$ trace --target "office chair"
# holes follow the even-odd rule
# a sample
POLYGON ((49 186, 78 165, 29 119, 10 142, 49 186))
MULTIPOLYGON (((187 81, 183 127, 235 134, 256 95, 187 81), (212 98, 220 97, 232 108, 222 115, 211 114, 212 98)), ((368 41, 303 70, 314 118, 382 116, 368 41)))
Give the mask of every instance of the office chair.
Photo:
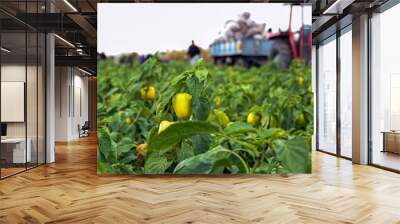
POLYGON ((87 137, 89 134, 90 124, 89 126, 89 121, 85 121, 85 124, 84 122, 83 126, 80 127, 80 125, 78 125, 79 134, 79 138, 83 137, 87 137))

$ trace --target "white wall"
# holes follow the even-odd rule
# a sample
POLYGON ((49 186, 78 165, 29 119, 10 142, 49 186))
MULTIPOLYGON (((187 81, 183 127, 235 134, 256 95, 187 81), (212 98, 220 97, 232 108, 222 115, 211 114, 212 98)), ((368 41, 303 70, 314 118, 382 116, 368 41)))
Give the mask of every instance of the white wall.
MULTIPOLYGON (((12 64, 1 65, 1 81, 14 81, 25 82, 26 68, 24 63, 24 65, 12 64)), ((25 137, 25 129, 26 125, 25 122, 7 122, 7 137, 25 137)), ((1 108, 1 110, 7 110, 7 108, 1 108)), ((27 69, 30 70, 30 68, 27 69)))
POLYGON ((313 113, 314 111, 314 129, 312 139, 312 150, 316 150, 316 120, 317 122, 316 117, 316 80, 316 47, 314 44, 312 47, 312 88, 314 100, 313 113))
POLYGON ((56 67, 56 78, 55 109, 55 124, 56 128, 55 137, 55 141, 67 141, 79 138, 78 125, 83 125, 88 119, 88 78, 81 72, 78 69, 70 67, 56 67))
POLYGON ((69 107, 68 102, 69 98, 68 94, 69 90, 68 90, 70 83, 70 78, 68 74, 69 68, 65 67, 56 67, 55 70, 55 128, 55 141, 64 141, 68 140, 68 127, 69 129, 68 121, 69 113, 68 111, 69 107))
MULTIPOLYGON (((1 81, 4 82, 11 81, 24 82, 26 85, 26 107, 21 108, 23 113, 26 109, 27 120, 22 122, 7 122, 7 137, 12 138, 22 138, 26 135, 29 140, 30 138, 32 161, 35 162, 38 157, 40 163, 44 163, 44 159, 45 141, 44 137, 45 133, 44 126, 45 126, 44 107, 44 75, 42 72, 42 67, 20 64, 14 64, 3 64, 1 67, 1 81)), ((11 108, 0 108, 4 111, 11 110, 11 108)), ((8 113, 13 113, 12 111, 8 111, 8 113)), ((7 97, 6 95, 1 97, 7 97)))
POLYGON ((83 125, 85 121, 88 121, 88 78, 80 75, 83 75, 79 71, 79 75, 76 75, 77 70, 75 70, 74 81, 73 86, 74 84, 74 90, 72 98, 74 99, 74 107, 72 108, 71 133, 70 133, 74 138, 79 137, 78 128, 77 129, 78 124, 83 125))
MULTIPOLYGON (((11 64, 6 64, 1 66, 1 81, 5 82, 10 81, 26 82, 25 78, 26 74, 26 70, 30 75, 33 71, 36 75, 36 67, 30 66, 26 67, 25 65, 11 64)), ((25 137, 25 122, 7 122, 7 137, 25 137)), ((30 88, 26 90, 32 90, 33 92, 28 91, 27 95, 29 98, 27 101, 28 104, 33 101, 31 98, 36 98, 36 89, 30 89, 30 88)), ((36 124, 36 114, 27 113, 28 122, 35 121, 36 124)), ((34 125, 29 123, 28 127, 32 127, 34 125)), ((7 108, 1 108, 1 110, 7 110, 7 108)), ((36 82, 33 84, 36 85, 36 82)), ((36 103, 34 106, 36 107, 36 103)), ((29 105, 32 106, 34 105, 29 105)))

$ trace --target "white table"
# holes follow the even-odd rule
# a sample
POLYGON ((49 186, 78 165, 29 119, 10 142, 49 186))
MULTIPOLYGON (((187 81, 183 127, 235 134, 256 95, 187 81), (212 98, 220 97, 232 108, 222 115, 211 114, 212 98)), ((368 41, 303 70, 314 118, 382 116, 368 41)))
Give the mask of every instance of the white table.
POLYGON ((27 138, 26 141, 28 143, 26 149, 27 149, 25 152, 25 138, 4 138, 6 139, 1 139, 1 144, 4 145, 14 145, 13 152, 13 163, 22 163, 31 162, 31 148, 32 142, 30 138, 27 138))

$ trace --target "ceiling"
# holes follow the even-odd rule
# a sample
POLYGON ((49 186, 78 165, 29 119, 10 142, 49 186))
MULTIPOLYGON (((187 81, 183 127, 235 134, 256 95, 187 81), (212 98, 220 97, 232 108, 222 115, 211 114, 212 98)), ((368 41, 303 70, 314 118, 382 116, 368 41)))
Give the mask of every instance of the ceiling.
MULTIPOLYGON (((96 50, 97 44, 97 37, 96 33, 97 25, 97 0, 47 0, 47 5, 45 0, 0 0, 0 21, 2 32, 3 46, 13 50, 6 55, 8 59, 14 58, 14 61, 26 55, 25 48, 25 31, 39 33, 48 32, 55 33, 55 43, 56 65, 67 66, 77 66, 96 75, 96 66, 97 54, 96 50)), ((32 36, 28 34, 27 55, 29 59, 38 48, 29 43, 32 36)))
POLYGON ((321 36, 328 36, 330 32, 335 32, 334 26, 338 26, 340 27, 345 25, 351 23, 353 17, 356 17, 363 13, 367 13, 374 10, 390 0, 309 0, 305 2, 313 5, 312 27, 313 35, 313 40, 315 44, 321 36))

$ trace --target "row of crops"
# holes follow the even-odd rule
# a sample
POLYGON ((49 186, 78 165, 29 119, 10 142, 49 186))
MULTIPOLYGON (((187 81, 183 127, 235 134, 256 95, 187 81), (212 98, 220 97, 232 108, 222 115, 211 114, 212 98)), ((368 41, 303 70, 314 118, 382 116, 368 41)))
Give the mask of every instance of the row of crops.
POLYGON ((311 138, 313 131, 313 100, 311 86, 311 68, 294 60, 288 71, 280 71, 274 63, 257 68, 246 69, 239 67, 222 67, 200 62, 193 66, 179 60, 168 64, 160 63, 154 58, 150 58, 143 64, 124 65, 115 63, 111 60, 98 61, 98 173, 103 174, 252 174, 311 173, 311 138))

